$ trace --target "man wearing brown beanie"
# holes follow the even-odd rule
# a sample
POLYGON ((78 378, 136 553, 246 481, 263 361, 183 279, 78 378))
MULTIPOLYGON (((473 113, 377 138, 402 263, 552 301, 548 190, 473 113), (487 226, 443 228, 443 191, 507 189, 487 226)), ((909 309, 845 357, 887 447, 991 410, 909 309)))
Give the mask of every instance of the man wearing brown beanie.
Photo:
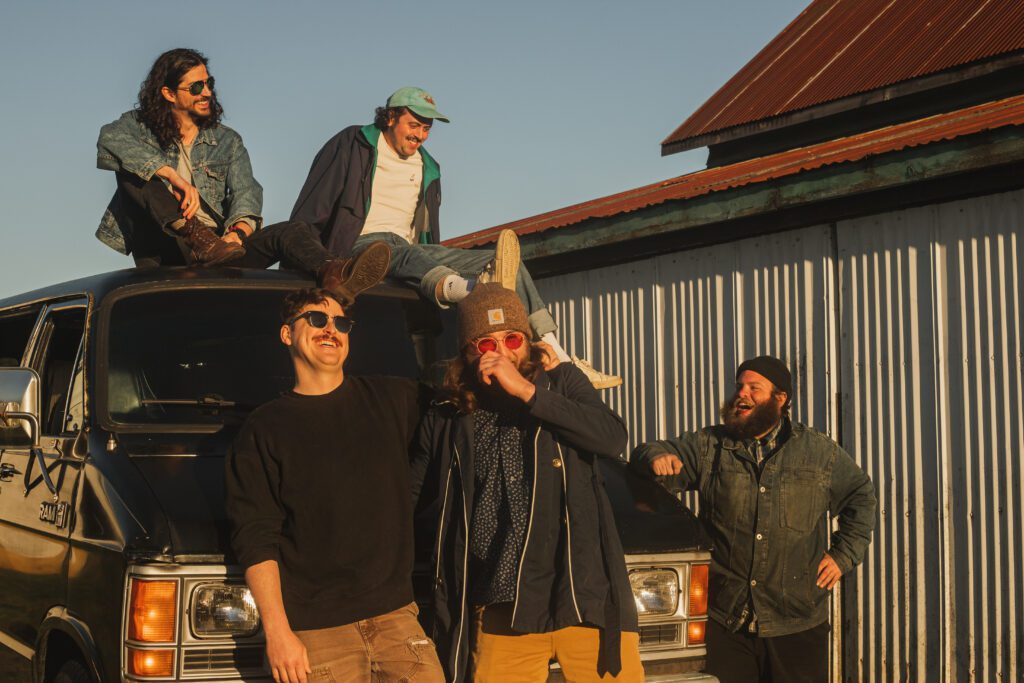
POLYGON ((754 681, 826 681, 828 672, 828 595, 841 577, 861 562, 875 524, 876 499, 870 479, 841 447, 825 435, 789 419, 793 383, 787 365, 775 357, 760 356, 742 363, 737 370, 735 394, 720 407, 723 424, 640 446, 633 453, 630 465, 647 476, 665 476, 665 486, 699 491, 701 520, 712 541, 707 671, 726 683, 754 681), (830 517, 838 517, 839 529, 829 537, 830 517))
POLYGON ((643 681, 636 611, 628 581, 623 552, 595 458, 619 457, 628 439, 623 421, 605 405, 581 371, 567 362, 544 368, 544 353, 531 343, 528 313, 515 293, 496 284, 478 285, 458 306, 460 354, 447 368, 443 399, 428 412, 413 450, 413 492, 437 491, 441 519, 435 542, 435 641, 449 681, 546 682, 550 659, 557 658, 568 681, 643 681))

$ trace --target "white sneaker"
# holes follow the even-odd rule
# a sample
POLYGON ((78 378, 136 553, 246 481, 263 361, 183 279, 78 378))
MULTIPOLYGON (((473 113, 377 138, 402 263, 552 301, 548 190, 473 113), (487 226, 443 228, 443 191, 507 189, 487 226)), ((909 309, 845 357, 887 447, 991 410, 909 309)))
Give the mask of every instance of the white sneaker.
POLYGON ((515 232, 509 229, 504 229, 499 235, 495 249, 495 257, 486 266, 476 280, 480 283, 497 282, 507 289, 515 291, 517 275, 520 262, 520 250, 518 238, 515 232))
POLYGON ((620 385, 624 382, 621 377, 604 373, 597 370, 587 361, 572 355, 572 364, 581 370, 594 387, 599 390, 612 388, 620 385))

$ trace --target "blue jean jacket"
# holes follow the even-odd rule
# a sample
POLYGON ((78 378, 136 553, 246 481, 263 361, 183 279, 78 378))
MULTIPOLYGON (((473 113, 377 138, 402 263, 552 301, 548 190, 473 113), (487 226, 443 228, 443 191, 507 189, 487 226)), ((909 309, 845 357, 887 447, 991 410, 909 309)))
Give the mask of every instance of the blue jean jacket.
MULTIPOLYGON (((251 220, 257 229, 262 224, 262 187, 253 177, 250 160, 240 135, 223 125, 200 130, 193 144, 191 155, 195 185, 206 206, 212 210, 211 216, 223 226, 233 225, 243 218, 251 220)), ((136 112, 130 110, 117 120, 102 127, 97 144, 97 167, 104 170, 128 172, 148 181, 160 167, 177 168, 179 152, 177 146, 167 150, 161 148, 156 138, 138 118, 136 112)), ((116 193, 102 217, 96 236, 105 244, 124 254, 132 253, 131 236, 116 193)))

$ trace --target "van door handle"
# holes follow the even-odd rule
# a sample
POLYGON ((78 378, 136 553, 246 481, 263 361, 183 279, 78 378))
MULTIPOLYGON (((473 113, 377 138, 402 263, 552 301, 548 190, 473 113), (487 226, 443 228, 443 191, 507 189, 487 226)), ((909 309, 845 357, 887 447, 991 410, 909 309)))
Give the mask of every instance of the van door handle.
POLYGON ((0 466, 0 482, 11 481, 15 475, 19 473, 14 465, 9 463, 2 463, 0 466))

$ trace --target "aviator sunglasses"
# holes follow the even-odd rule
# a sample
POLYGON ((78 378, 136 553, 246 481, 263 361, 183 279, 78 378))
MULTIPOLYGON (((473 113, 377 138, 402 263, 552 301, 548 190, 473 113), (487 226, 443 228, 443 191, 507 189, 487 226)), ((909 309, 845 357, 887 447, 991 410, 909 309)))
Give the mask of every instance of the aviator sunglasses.
POLYGON ((306 319, 309 325, 318 329, 326 328, 329 318, 333 320, 335 329, 340 333, 346 334, 350 332, 356 321, 342 315, 329 316, 326 312, 313 310, 304 312, 287 321, 287 324, 290 326, 300 319, 306 319))
POLYGON ((215 79, 211 76, 205 80, 198 80, 183 88, 176 88, 179 90, 186 90, 193 96, 198 96, 203 92, 204 88, 208 86, 212 94, 214 87, 215 79))
MULTIPOLYGON (((498 350, 499 340, 492 337, 483 337, 472 342, 481 355, 490 352, 495 352, 498 350)), ((523 346, 526 340, 523 334, 516 332, 510 332, 500 340, 507 349, 514 351, 523 346)))

